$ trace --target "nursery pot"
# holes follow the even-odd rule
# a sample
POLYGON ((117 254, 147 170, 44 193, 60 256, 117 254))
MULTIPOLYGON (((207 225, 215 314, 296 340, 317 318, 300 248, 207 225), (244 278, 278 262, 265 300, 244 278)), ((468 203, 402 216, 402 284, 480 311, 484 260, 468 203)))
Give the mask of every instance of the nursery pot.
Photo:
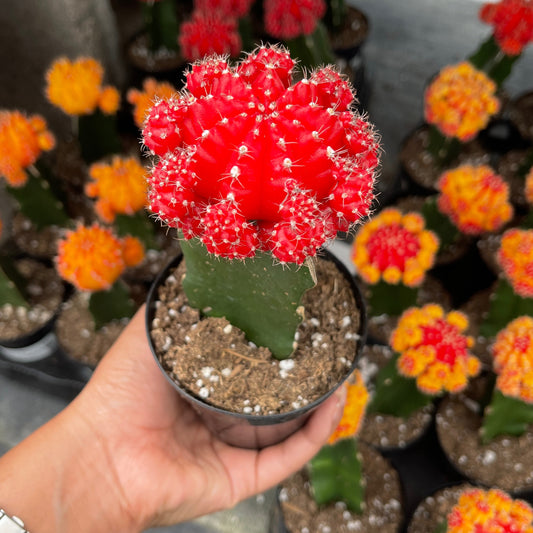
POLYGON ((226 443, 239 447, 256 449, 279 443, 300 428, 306 421, 314 410, 320 405, 342 384, 355 368, 357 357, 366 339, 366 310, 361 293, 353 277, 343 263, 329 252, 325 251, 320 259, 333 262, 337 269, 348 282, 355 300, 360 316, 359 326, 357 331, 358 339, 353 359, 343 378, 321 397, 300 407, 287 412, 262 415, 235 412, 211 405, 199 397, 192 394, 170 376, 164 367, 157 352, 151 334, 151 327, 158 302, 158 289, 167 278, 171 270, 178 266, 182 259, 182 255, 177 256, 159 275, 152 285, 147 298, 146 315, 146 326, 148 339, 154 358, 167 380, 178 392, 197 412, 210 430, 226 443))

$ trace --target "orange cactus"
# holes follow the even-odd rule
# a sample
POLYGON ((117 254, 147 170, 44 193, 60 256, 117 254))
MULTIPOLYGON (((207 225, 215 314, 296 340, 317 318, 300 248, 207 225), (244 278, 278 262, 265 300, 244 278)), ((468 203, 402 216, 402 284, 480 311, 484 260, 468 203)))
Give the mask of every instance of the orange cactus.
POLYGON ((498 489, 490 489, 486 490, 474 488, 466 490, 460 495, 458 502, 452 509, 448 515, 446 533, 461 533, 468 532, 491 533, 533 533, 533 510, 524 500, 513 499, 506 493, 498 489))
POLYGON ((509 187, 502 177, 498 175, 487 165, 463 165, 454 169, 444 172, 439 179, 437 186, 440 192, 437 201, 438 209, 450 218, 454 225, 464 234, 479 235, 485 232, 492 232, 497 231, 512 218, 514 212, 513 207, 509 200, 509 187))
POLYGON ((55 137, 48 129, 45 121, 40 115, 34 115, 29 117, 18 111, 0 111, 0 145, 4 148, 0 157, 0 176, 3 176, 11 187, 21 187, 26 184, 28 178, 25 169, 34 164, 39 158, 43 151, 50 151, 55 145, 55 137))
POLYGON ((494 363, 494 369, 498 376, 496 386, 504 395, 517 398, 528 403, 533 403, 533 318, 529 316, 521 316, 510 323, 498 333, 492 348, 492 352, 494 363))
POLYGON ((131 254, 132 246, 131 237, 123 240, 115 236, 110 229, 102 227, 97 224, 88 227, 80 225, 76 230, 68 231, 64 239, 58 243, 58 254, 56 259, 58 272, 65 280, 71 283, 78 289, 82 291, 99 291, 109 289, 121 275, 127 266, 135 266, 127 261, 134 260, 140 261, 138 253, 131 254))
POLYGON ((439 245, 438 237, 432 232, 425 229, 425 222, 422 216, 414 212, 403 214, 396 208, 387 208, 360 228, 355 238, 352 253, 352 259, 362 279, 369 284, 375 284, 381 279, 390 284, 402 283, 410 287, 419 286, 423 280, 428 269, 432 268, 439 245))
POLYGON ((138 128, 142 128, 149 111, 156 101, 160 100, 168 100, 176 93, 176 89, 168 82, 158 82, 155 78, 149 77, 143 81, 143 90, 134 89, 130 89, 127 93, 126 97, 128 102, 134 106, 133 113, 134 121, 138 128))
POLYGON ((428 304, 421 308, 410 308, 402 314, 396 327, 391 336, 391 347, 400 354, 397 365, 399 373, 407 377, 416 378, 418 388, 427 395, 435 395, 445 391, 457 393, 466 387, 469 378, 478 374, 480 369, 480 361, 469 352, 474 343, 473 338, 462 333, 468 328, 468 319, 463 313, 452 311, 446 314, 441 306, 434 304, 428 304))
POLYGON ((533 166, 528 172, 526 176, 525 183, 525 194, 527 202, 531 205, 533 205, 533 166))
POLYGON ((114 156, 110 164, 104 163, 95 163, 89 167, 89 174, 92 181, 86 185, 86 194, 91 197, 98 198, 95 208, 100 218, 107 223, 112 223, 115 219, 116 214, 126 214, 131 215, 145 207, 147 187, 145 176, 146 170, 135 157, 114 156))
POLYGON ((54 61, 46 75, 47 86, 45 92, 47 99, 53 104, 69 115, 75 116, 92 114, 98 107, 104 114, 112 114, 116 113, 120 104, 120 95, 117 89, 110 86, 102 87, 104 72, 102 65, 95 59, 88 57, 81 57, 72 62, 64 56, 54 61))
POLYGON ((369 397, 369 395, 360 372, 356 370, 354 373, 352 382, 346 382, 344 386, 347 388, 347 397, 342 418, 334 432, 329 438, 328 443, 333 444, 342 439, 353 437, 356 435, 361 427, 369 397))
POLYGON ((518 228, 511 228, 504 233, 501 240, 500 247, 497 253, 497 259, 513 289, 519 296, 527 298, 533 298, 533 230, 525 230, 518 228))
POLYGON ((496 85, 491 79, 468 62, 465 61, 457 64, 444 67, 426 90, 424 100, 426 122, 435 125, 446 137, 455 137, 464 142, 472 139, 487 125, 489 120, 500 108, 499 99, 495 96, 496 85))

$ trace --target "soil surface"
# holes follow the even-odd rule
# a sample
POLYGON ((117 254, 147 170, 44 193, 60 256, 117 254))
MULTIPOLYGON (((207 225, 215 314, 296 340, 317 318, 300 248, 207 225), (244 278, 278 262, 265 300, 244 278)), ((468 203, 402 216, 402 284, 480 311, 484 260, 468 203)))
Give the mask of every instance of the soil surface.
POLYGON ((287 412, 306 405, 323 396, 349 373, 359 345, 361 319, 349 281, 342 275, 333 262, 320 259, 317 263, 318 284, 304 295, 302 302, 305 310, 304 318, 297 332, 297 347, 291 358, 284 361, 275 360, 268 349, 248 342, 243 332, 223 318, 202 318, 197 310, 190 307, 181 287, 181 280, 186 270, 184 260, 159 289, 159 297, 150 334, 160 361, 173 380, 201 400, 229 411, 260 415, 287 412))

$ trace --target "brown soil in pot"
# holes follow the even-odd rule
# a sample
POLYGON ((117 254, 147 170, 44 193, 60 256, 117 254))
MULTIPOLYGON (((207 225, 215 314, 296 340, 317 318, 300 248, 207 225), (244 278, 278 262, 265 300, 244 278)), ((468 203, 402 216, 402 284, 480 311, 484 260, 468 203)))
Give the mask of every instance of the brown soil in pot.
POLYGON ((30 220, 20 213, 16 213, 13 217, 12 222, 12 231, 13 241, 19 250, 33 257, 45 259, 53 259, 57 253, 57 243, 62 235, 62 228, 55 226, 51 226, 38 230, 30 220))
POLYGON ((499 175, 503 177, 508 184, 510 189, 509 193, 511 203, 519 209, 528 209, 529 205, 525 195, 525 176, 520 176, 521 167, 524 163, 529 150, 514 150, 506 153, 499 160, 496 169, 499 175))
MULTIPOLYGON (((428 429, 433 417, 434 405, 432 404, 416 411, 406 419, 392 415, 367 412, 362 427, 358 436, 359 440, 365 442, 383 450, 398 449, 404 448, 419 439, 428 429)), ((379 370, 385 366, 393 355, 393 350, 389 347, 376 344, 364 346, 357 365, 370 392, 372 394, 372 382, 379 370)))
POLYGON ((445 521, 452 508, 456 505, 461 494, 466 490, 473 488, 473 486, 468 484, 462 484, 444 488, 438 491, 434 494, 424 499, 418 506, 412 516, 407 529, 407 533, 435 533, 439 525, 445 521))
POLYGON ((26 288, 30 302, 30 308, 14 307, 9 304, 0 305, 0 340, 12 340, 30 334, 44 325, 57 313, 63 299, 65 287, 54 268, 47 266, 40 262, 29 259, 23 259, 17 262, 17 267, 22 276, 28 280, 26 288))
POLYGON ((369 31, 369 24, 368 19, 364 13, 358 9, 352 6, 347 6, 346 15, 343 26, 334 31, 330 31, 330 40, 333 50, 339 55, 344 57, 347 52, 351 50, 357 50, 367 39, 369 31))
POLYGON ((509 114, 511 119, 518 129, 521 135, 526 139, 533 140, 533 92, 527 92, 515 99, 511 104, 509 114))
POLYGON ((178 50, 172 50, 162 47, 155 51, 150 50, 148 34, 140 34, 132 39, 127 48, 127 55, 128 59, 133 66, 144 72, 153 74, 162 72, 173 71, 177 71, 180 67, 185 66, 185 61, 178 50))
POLYGON ((161 287, 150 334, 160 361, 171 377, 199 399, 230 411, 260 415, 287 412, 306 405, 326 394, 350 371, 359 341, 360 315, 349 282, 331 261, 319 260, 317 264, 318 284, 304 295, 302 302, 305 309, 305 317, 298 330, 296 350, 291 358, 281 362, 274 359, 266 347, 257 347, 245 339, 243 332, 223 318, 200 318, 199 312, 188 305, 186 297, 181 288, 181 280, 186 268, 183 260, 161 287))
POLYGON ((429 127, 425 125, 417 129, 406 138, 402 145, 400 152, 400 161, 404 171, 414 183, 420 186, 427 191, 436 191, 437 183, 438 179, 444 170, 448 168, 454 168, 462 164, 487 164, 489 160, 489 154, 484 151, 478 142, 472 141, 463 145, 457 158, 450 166, 442 168, 436 165, 433 157, 427 150, 429 143, 429 127))
POLYGON ((482 420, 479 410, 479 399, 484 392, 484 379, 473 380, 466 393, 444 399, 440 405, 436 417, 437 432, 442 449, 455 469, 473 482, 492 487, 497 487, 511 493, 533 490, 533 426, 521 437, 503 435, 495 437, 489 444, 482 444, 479 437, 482 420))
POLYGON ((364 480, 366 482, 365 509, 361 515, 348 511, 343 503, 330 504, 319 509, 317 505, 310 494, 310 486, 307 473, 303 470, 295 474, 282 483, 279 498, 287 533, 300 533, 304 531, 308 533, 346 533, 356 531, 368 533, 394 533, 399 531, 402 520, 401 488, 398 474, 387 460, 369 446, 359 443, 364 480))

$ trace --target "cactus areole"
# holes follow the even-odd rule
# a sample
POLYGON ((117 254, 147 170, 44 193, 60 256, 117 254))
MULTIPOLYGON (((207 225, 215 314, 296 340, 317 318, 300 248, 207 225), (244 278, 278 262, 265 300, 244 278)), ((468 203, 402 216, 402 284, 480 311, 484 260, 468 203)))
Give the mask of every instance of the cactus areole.
MULTIPOLYGON (((212 56, 194 64, 187 74, 185 88, 173 98, 160 100, 150 110, 143 129, 143 143, 159 158, 149 177, 149 208, 163 223, 178 230, 191 246, 203 246, 215 269, 217 262, 249 263, 258 256, 271 255, 271 266, 288 275, 309 276, 308 269, 299 267, 340 231, 347 231, 369 213, 379 154, 377 136, 372 125, 355 110, 355 95, 349 83, 332 67, 321 68, 293 85, 292 78, 295 62, 283 47, 259 47, 233 66, 223 56, 212 56)), ((215 311, 217 302, 200 302, 185 289, 191 302, 199 308, 209 307, 216 316, 224 315, 224 310, 215 311)), ((217 283, 216 272, 210 271, 205 285, 217 283)), ((291 351, 289 346, 280 356, 285 358, 291 351)), ((185 260, 190 265, 187 250, 184 249, 185 260)), ((233 299, 228 307, 239 306, 233 299)))

